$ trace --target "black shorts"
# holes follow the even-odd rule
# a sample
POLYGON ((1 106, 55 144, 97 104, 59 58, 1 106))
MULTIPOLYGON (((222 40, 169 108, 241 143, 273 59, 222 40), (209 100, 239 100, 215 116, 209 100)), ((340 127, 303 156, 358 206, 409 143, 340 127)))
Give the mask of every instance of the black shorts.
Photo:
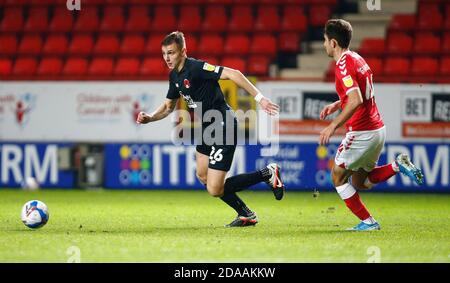
POLYGON ((231 167, 233 161, 234 153, 237 145, 210 145, 203 144, 196 146, 196 151, 202 154, 209 156, 209 163, 208 168, 214 169, 222 171, 229 171, 231 167))
POLYGON ((224 137, 221 144, 215 144, 209 145, 204 142, 196 146, 196 151, 202 154, 209 156, 209 163, 208 168, 210 168, 222 171, 229 171, 232 164, 237 142, 237 122, 238 121, 234 120, 232 126, 228 130, 234 131, 234 137, 231 141, 226 139, 227 134, 227 130, 223 131, 224 137))

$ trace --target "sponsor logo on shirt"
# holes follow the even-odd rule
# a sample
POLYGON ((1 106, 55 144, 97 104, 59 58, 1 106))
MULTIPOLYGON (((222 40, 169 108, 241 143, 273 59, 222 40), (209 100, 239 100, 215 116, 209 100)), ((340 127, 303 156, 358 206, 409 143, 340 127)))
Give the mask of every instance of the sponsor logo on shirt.
POLYGON ((345 86, 348 88, 352 86, 353 86, 354 82, 353 84, 353 80, 351 76, 352 75, 349 75, 347 76, 342 79, 345 86))
POLYGON ((205 63, 203 67, 204 70, 209 71, 211 72, 215 70, 216 66, 212 65, 208 63, 205 63))

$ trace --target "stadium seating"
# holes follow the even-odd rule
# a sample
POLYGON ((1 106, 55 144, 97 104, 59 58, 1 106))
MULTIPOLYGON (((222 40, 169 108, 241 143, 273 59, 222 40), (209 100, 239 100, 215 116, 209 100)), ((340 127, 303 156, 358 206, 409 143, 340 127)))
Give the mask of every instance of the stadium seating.
POLYGON ((29 11, 29 15, 24 25, 24 27, 23 31, 28 32, 39 32, 46 31, 48 28, 48 11, 46 7, 32 7, 29 11))
POLYGON ((180 18, 178 22, 178 30, 180 30, 184 32, 194 32, 200 29, 201 25, 201 21, 200 8, 199 6, 182 6, 180 9, 180 18))
POLYGON ((43 44, 41 36, 37 34, 27 34, 23 36, 18 48, 18 52, 23 55, 36 55, 40 54, 42 47, 43 44))
POLYGON ((12 71, 12 62, 10 59, 6 58, 0 58, 0 77, 6 77, 10 75, 12 71))
POLYGON ((278 11, 277 6, 273 5, 268 6, 262 5, 258 7, 257 15, 254 27, 256 31, 261 31, 265 32, 270 31, 275 31, 280 30, 280 17, 278 11))
POLYGON ((413 47, 413 41, 412 37, 405 33, 393 33, 389 35, 388 41, 387 52, 391 55, 410 55, 412 51, 413 47))
POLYGON ((76 34, 72 37, 72 41, 70 42, 69 49, 69 53, 72 55, 89 55, 92 51, 94 44, 93 36, 89 34, 82 34, 76 35, 76 34))
POLYGON ((156 32, 160 32, 167 33, 173 31, 177 29, 177 24, 174 12, 174 7, 169 5, 163 5, 159 6, 155 6, 154 11, 154 17, 153 21, 151 25, 151 30, 156 32))
POLYGON ((8 7, 4 10, 4 14, 2 19, 0 23, 0 31, 5 32, 18 32, 22 30, 24 22, 23 16, 23 12, 21 7, 8 7))
POLYGON ((43 58, 41 61, 37 70, 37 74, 39 75, 48 76, 56 76, 60 74, 63 66, 63 62, 60 58, 50 57, 48 58, 43 58))
POLYGON ((450 76, 450 57, 443 57, 440 62, 440 73, 445 76, 450 76))
POLYGON ((17 37, 12 34, 8 34, 4 35, 1 35, 0 38, 0 55, 12 55, 16 53, 18 44, 17 41, 17 37))
POLYGON ((147 77, 160 77, 164 76, 168 74, 167 67, 166 68, 164 61, 160 58, 162 57, 147 57, 149 58, 145 58, 140 68, 140 74, 147 77))
POLYGON ((316 27, 323 27, 331 15, 331 9, 330 5, 322 5, 318 4, 320 5, 313 5, 310 7, 309 14, 311 15, 310 22, 311 26, 316 27))
POLYGON ((269 58, 273 58, 275 55, 277 51, 277 44, 276 39, 274 36, 267 34, 257 34, 252 38, 251 43, 250 51, 252 54, 259 55, 265 55, 269 58))
POLYGON ((246 70, 247 65, 246 61, 241 57, 237 57, 231 56, 233 57, 224 57, 221 62, 221 65, 224 66, 228 66, 228 67, 236 69, 242 72, 243 73, 247 73, 247 68, 246 70))
POLYGON ((163 34, 151 34, 148 38, 146 43, 145 45, 144 52, 145 54, 156 55, 161 55, 161 42, 163 39, 165 35, 163 34))
POLYGON ((420 33, 416 34, 414 45, 414 53, 423 55, 427 55, 440 54, 441 44, 440 36, 438 36, 432 33, 420 33))
POLYGON ((112 34, 101 34, 94 46, 93 52, 96 54, 104 56, 105 55, 114 55, 118 53, 119 49, 119 41, 116 35, 112 34))
MULTIPOLYGON (((248 71, 255 75, 264 76, 269 75, 269 64, 276 62, 280 52, 291 53, 293 57, 301 51, 301 42, 308 40, 310 35, 307 31, 313 28, 319 29, 330 16, 337 4, 337 0, 189 0, 82 0, 82 11, 70 11, 58 0, 0 0, 0 57, 2 78, 9 79, 123 79, 136 79, 167 76, 167 69, 161 57, 161 41, 167 33, 177 29, 183 31, 186 37, 188 56, 204 58, 213 64, 229 63, 243 71, 248 71), (25 71, 27 64, 31 68, 25 71)), ((424 55, 432 55, 430 53, 419 51, 424 55)))
POLYGON ((140 32, 147 31, 151 30, 151 20, 148 14, 148 7, 145 5, 134 5, 130 7, 129 11, 129 15, 124 27, 125 31, 130 32, 140 32))
POLYGON ((98 14, 98 10, 96 6, 88 6, 85 8, 83 8, 83 13, 79 13, 77 19, 74 24, 73 30, 77 32, 93 32, 98 30, 100 22, 98 14))
POLYGON ((123 39, 120 46, 120 54, 125 55, 141 55, 144 53, 145 41, 144 37, 141 35, 137 34, 134 34, 130 35, 126 35, 123 39))
POLYGON ((413 31, 416 27, 416 17, 415 15, 405 14, 395 14, 397 15, 393 15, 393 17, 388 28, 390 32, 391 31, 404 32, 413 31))
POLYGON ((200 38, 201 45, 199 45, 198 53, 204 55, 212 55, 219 56, 223 54, 224 42, 224 41, 223 37, 218 34, 205 34, 200 38))
POLYGON ((247 35, 241 34, 232 34, 226 39, 224 49, 224 53, 227 55, 238 55, 242 56, 247 54, 249 52, 250 46, 250 40, 247 35))
POLYGON ((293 53, 298 53, 300 50, 300 45, 301 37, 299 33, 297 32, 283 32, 279 34, 278 44, 278 48, 280 52, 293 53))
POLYGON ((385 40, 381 38, 366 38, 361 43, 359 51, 361 55, 365 56, 382 55, 385 51, 385 40))
POLYGON ((415 57, 412 61, 411 74, 415 76, 434 76, 438 74, 439 69, 439 65, 438 60, 428 57, 415 57))
POLYGON ((131 57, 129 58, 121 58, 118 60, 116 65, 114 69, 114 73, 115 75, 124 76, 134 76, 138 74, 139 72, 140 62, 137 58, 131 57))
POLYGON ((231 9, 231 17, 227 28, 229 32, 249 32, 253 30, 254 20, 254 19, 252 11, 252 7, 249 5, 234 5, 231 9))
POLYGON ((302 33, 307 31, 308 25, 307 21, 308 21, 303 8, 299 6, 284 6, 283 13, 283 17, 281 23, 281 30, 284 31, 293 31, 302 33))
POLYGON ((373 73, 375 81, 378 77, 383 75, 383 60, 377 57, 368 57, 364 59, 366 60, 366 62, 369 66, 373 73))
POLYGON ((37 69, 38 64, 35 58, 31 57, 21 57, 17 59, 16 58, 13 68, 12 73, 13 75, 22 76, 31 76, 35 74, 37 69))
POLYGON ((125 21, 123 15, 123 11, 122 6, 105 6, 104 10, 104 14, 102 19, 100 23, 100 29, 105 32, 117 32, 123 30, 125 21))
POLYGON ((401 57, 391 57, 385 60, 383 74, 390 76, 394 78, 397 76, 406 76, 409 74, 410 66, 410 62, 407 58, 401 57))
POLYGON ((87 73, 88 65, 88 60, 84 58, 68 58, 63 68, 62 73, 64 76, 68 77, 72 77, 83 76, 87 73))
POLYGON ((213 5, 205 7, 205 11, 202 26, 202 31, 207 32, 222 32, 226 30, 227 26, 228 19, 227 18, 225 7, 220 5, 213 5))
POLYGON ((65 35, 63 34, 53 34, 49 36, 45 42, 43 47, 42 52, 43 53, 47 55, 65 55, 68 49, 68 41, 65 35))
POLYGON ((49 26, 49 31, 54 32, 69 32, 72 30, 73 24, 73 18, 72 13, 65 8, 57 7, 59 8, 55 8, 53 17, 50 21, 49 26))
POLYGON ((268 67, 270 62, 269 58, 265 56, 252 56, 249 58, 248 69, 248 73, 252 75, 261 76, 267 76, 269 71, 268 67))
POLYGON ((88 74, 91 75, 100 77, 103 76, 107 76, 112 74, 114 62, 111 58, 99 57, 97 57, 93 59, 88 68, 88 74))
POLYGON ((442 43, 442 50, 441 50, 443 54, 450 54, 450 32, 446 32, 445 34, 444 32, 442 43))
POLYGON ((418 29, 420 30, 427 31, 440 30, 442 27, 444 22, 442 16, 439 11, 438 13, 434 14, 430 14, 420 15, 418 19, 418 29))

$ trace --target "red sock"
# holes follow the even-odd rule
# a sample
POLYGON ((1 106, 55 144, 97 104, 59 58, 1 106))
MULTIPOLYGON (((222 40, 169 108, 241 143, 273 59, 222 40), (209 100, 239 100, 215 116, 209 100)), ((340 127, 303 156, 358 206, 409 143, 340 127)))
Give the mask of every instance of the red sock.
POLYGON ((392 164, 388 164, 386 165, 374 168, 368 175, 369 180, 372 184, 376 184, 387 180, 391 177, 395 175, 397 172, 393 170, 392 164))
POLYGON ((354 195, 349 198, 344 200, 348 208, 361 220, 365 220, 369 218, 370 214, 361 200, 357 191, 354 195))

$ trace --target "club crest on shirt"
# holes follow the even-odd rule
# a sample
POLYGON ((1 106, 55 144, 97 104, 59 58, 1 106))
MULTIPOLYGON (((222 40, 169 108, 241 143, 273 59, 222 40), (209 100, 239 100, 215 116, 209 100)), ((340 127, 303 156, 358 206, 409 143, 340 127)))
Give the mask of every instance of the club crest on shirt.
POLYGON ((184 79, 183 83, 184 83, 185 88, 188 89, 190 88, 190 81, 188 79, 184 79))
POLYGON ((349 75, 347 76, 342 79, 344 84, 347 88, 353 86, 353 80, 351 76, 352 75, 349 75))
POLYGON ((215 66, 208 63, 205 63, 203 67, 203 70, 210 71, 210 72, 214 71, 216 67, 215 66))

